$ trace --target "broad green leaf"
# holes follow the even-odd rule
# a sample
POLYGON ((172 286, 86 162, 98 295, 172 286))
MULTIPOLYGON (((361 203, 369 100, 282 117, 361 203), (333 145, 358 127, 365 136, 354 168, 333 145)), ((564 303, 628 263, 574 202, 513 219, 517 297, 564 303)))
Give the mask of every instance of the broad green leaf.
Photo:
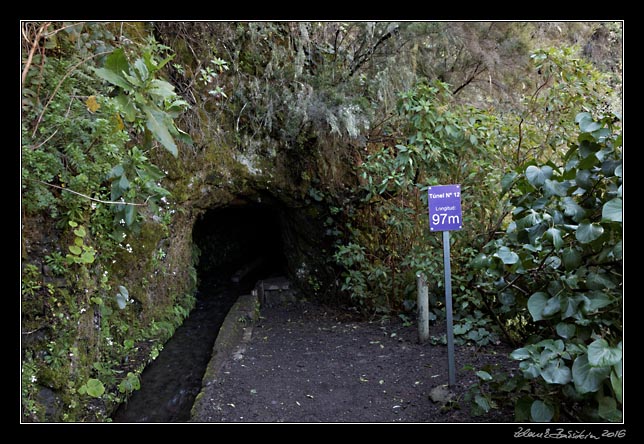
POLYGON ((530 358, 531 354, 528 348, 522 347, 524 348, 521 348, 517 349, 510 353, 510 357, 515 360, 524 360, 530 358))
POLYGON ((536 188, 538 188, 544 185, 545 181, 551 177, 553 172, 552 168, 546 165, 541 168, 533 165, 527 167, 525 174, 528 182, 536 188))
POLYGON ((121 94, 115 98, 116 101, 119 105, 124 116, 126 121, 130 122, 130 123, 135 121, 138 111, 133 100, 132 101, 131 96, 125 94, 121 94))
POLYGON ((572 317, 577 314, 578 310, 579 301, 571 297, 560 295, 559 297, 560 301, 561 311, 561 318, 565 320, 566 319, 572 317))
POLYGON ((579 242, 584 243, 589 243, 595 240, 601 236, 604 232, 604 228, 600 224, 596 223, 590 223, 587 221, 583 221, 585 222, 580 223, 577 229, 576 233, 576 237, 579 242))
POLYGON ((531 420, 534 422, 550 422, 554 415, 554 410, 552 407, 540 400, 537 400, 532 403, 530 410, 531 420))
POLYGON ((92 251, 85 251, 81 256, 81 258, 80 258, 83 263, 87 263, 90 264, 94 262, 95 257, 92 251))
POLYGON ((129 181, 126 176, 126 174, 122 174, 118 182, 118 186, 123 190, 127 190, 129 187, 129 181))
POLYGON ((129 72, 130 66, 124 51, 122 48, 117 48, 108 55, 105 60, 104 67, 105 68, 115 73, 120 75, 124 72, 129 72))
POLYGON ((175 95, 174 86, 166 81, 157 79, 155 79, 150 82, 150 86, 149 93, 163 100, 169 99, 175 95))
POLYGON ((101 381, 97 379, 89 379, 85 385, 86 389, 86 393, 91 396, 97 398, 104 394, 105 388, 101 381))
POLYGON ((560 301, 558 297, 553 297, 547 300, 542 311, 542 315, 545 319, 545 317, 550 317, 560 311, 561 305, 560 301))
POLYGON ((150 107, 145 107, 144 110, 147 117, 146 126, 160 143, 176 158, 178 155, 177 147, 168 129, 166 115, 162 111, 154 109, 150 107))
POLYGON ((588 361, 591 366, 596 367, 612 366, 618 363, 622 360, 622 349, 610 347, 606 340, 600 338, 592 342, 588 347, 588 361))
POLYGON ((603 381, 609 376, 610 371, 610 367, 592 367, 588 360, 588 356, 585 354, 577 357, 574 362, 572 368, 572 375, 574 384, 577 391, 581 394, 595 392, 599 390, 603 381))
POLYGON ((507 265, 511 265, 517 263, 520 257, 515 253, 511 251, 508 247, 502 246, 493 256, 500 258, 503 262, 503 263, 507 265))
POLYGON ((563 250, 561 256, 565 267, 567 271, 575 270, 581 265, 582 259, 581 253, 576 249, 572 247, 568 247, 563 250))
POLYGON ((576 173, 575 180, 576 184, 580 187, 586 189, 590 189, 595 184, 592 180, 592 172, 587 169, 579 169, 576 173))
POLYGON ((489 381, 493 379, 492 377, 488 372, 484 371, 477 371, 476 374, 478 377, 484 381, 489 381))
POLYGON ((488 257, 483 253, 479 253, 476 257, 472 259, 471 264, 471 265, 474 269, 479 270, 486 268, 487 268, 490 262, 488 257))
POLYGON ((476 394, 478 395, 475 395, 475 402, 485 413, 489 412, 490 408, 491 408, 489 402, 486 397, 485 397, 480 394, 476 394))
POLYGON ((576 222, 581 221, 585 215, 586 211, 580 206, 577 203, 572 197, 568 196, 562 199, 562 203, 565 215, 570 217, 576 222))
POLYGON ((591 313, 611 304, 613 301, 607 294, 601 291, 591 291, 583 295, 584 309, 586 313, 591 313))
POLYGON ((81 237, 81 238, 86 236, 86 231, 84 227, 83 226, 79 226, 78 228, 73 230, 74 234, 79 237, 81 237))
POLYGON ((132 225, 132 224, 135 220, 137 212, 136 206, 132 205, 127 205, 125 209, 125 222, 128 227, 132 225))
POLYGON ((602 209, 602 221, 622 222, 622 199, 618 198, 615 198, 605 203, 602 209))
POLYGON ((579 112, 575 117, 575 123, 581 124, 580 123, 580 122, 585 121, 592 121, 592 116, 590 113, 586 112, 579 112))
POLYGON ((528 309, 534 321, 538 321, 543 319, 542 314, 547 302, 549 298, 547 294, 543 292, 537 292, 530 296, 527 305, 528 305, 528 309))
POLYGON ((601 418, 611 422, 620 422, 622 419, 622 413, 617 408, 616 402, 614 398, 605 396, 599 396, 598 401, 598 414, 601 418))
POLYGON ((550 240, 555 248, 558 249, 562 247, 564 243, 562 238, 561 235, 561 230, 560 230, 556 228, 549 228, 546 232, 545 234, 546 238, 550 240))
POLYGON ((98 68, 93 70, 98 76, 114 85, 122 88, 126 90, 132 90, 132 85, 122 76, 108 69, 104 68, 98 68))
POLYGON ((610 275, 607 273, 589 273, 586 284, 589 289, 594 290, 612 289, 616 287, 617 284, 610 279, 610 275))
POLYGON ((73 246, 69 246, 69 249, 72 254, 76 255, 80 255, 82 252, 81 248, 76 245, 71 245, 73 246))
POLYGON ((541 370, 540 374, 547 383, 552 384, 559 384, 561 385, 566 384, 572 380, 570 369, 567 367, 562 359, 557 359, 549 362, 547 366, 541 370))
POLYGON ((561 323, 557 324, 556 329, 557 334, 561 337, 565 339, 569 339, 573 337, 575 334, 576 330, 576 326, 573 324, 569 324, 561 322, 561 323))
POLYGON ((567 195, 568 188, 570 187, 570 183, 567 181, 562 182, 554 180, 546 179, 544 183, 544 193, 546 197, 553 196, 558 196, 563 197, 567 195))
POLYGON ((540 367, 536 365, 533 361, 522 361, 518 367, 523 371, 524 377, 531 379, 537 378, 540 374, 540 367))

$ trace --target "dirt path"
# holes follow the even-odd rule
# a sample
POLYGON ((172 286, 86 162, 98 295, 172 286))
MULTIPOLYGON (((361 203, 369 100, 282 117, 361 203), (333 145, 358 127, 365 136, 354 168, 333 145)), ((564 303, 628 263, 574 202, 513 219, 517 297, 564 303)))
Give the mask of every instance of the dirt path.
MULTIPOLYGON (((271 308, 263 308, 260 319, 253 327, 252 338, 226 360, 216 378, 205 387, 202 400, 193 411, 193 422, 506 422, 512 415, 508 412, 501 412, 489 417, 471 417, 466 403, 460 399, 474 377, 473 372, 462 369, 467 363, 479 369, 488 362, 507 362, 508 347, 489 347, 478 352, 471 346, 456 346, 456 368, 457 386, 452 389, 461 408, 446 408, 428 398, 432 389, 447 383, 447 351, 444 345, 417 344, 415 327, 405 327, 397 321, 386 324, 362 321, 347 310, 319 306, 305 301, 271 308)), ((436 335, 444 334, 444 326, 435 325, 429 334, 436 335)))

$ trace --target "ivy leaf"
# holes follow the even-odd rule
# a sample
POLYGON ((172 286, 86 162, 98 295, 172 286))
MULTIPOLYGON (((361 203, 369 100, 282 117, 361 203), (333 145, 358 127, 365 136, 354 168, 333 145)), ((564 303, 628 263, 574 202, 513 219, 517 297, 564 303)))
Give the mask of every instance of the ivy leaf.
POLYGON ((564 243, 562 238, 561 236, 561 232, 559 229, 555 228, 549 228, 546 232, 545 234, 547 239, 551 240, 555 249, 558 249, 562 247, 564 243))
POLYGON ((622 222, 622 198, 615 198, 605 203, 602 209, 602 221, 622 222))
POLYGON ((570 382, 572 378, 570 369, 567 367, 562 359, 558 359, 549 362, 545 368, 541 370, 540 374, 547 383, 552 384, 557 384, 564 385, 570 382))
POLYGON ((535 292, 529 299, 527 305, 528 305, 528 309, 533 318, 534 321, 538 321, 544 319, 542 314, 548 300, 549 299, 547 294, 543 292, 535 292))
POLYGON ((562 182, 554 180, 546 179, 544 183, 544 194, 546 197, 553 196, 558 196, 563 197, 567 195, 568 188, 570 187, 570 182, 566 181, 562 182))
POLYGON ((551 297, 546 303, 542 310, 542 317, 548 317, 552 316, 561 310, 561 305, 560 301, 558 297, 551 297))
POLYGON ((144 111, 147 117, 146 126, 160 143, 176 158, 178 155, 177 147, 171 134, 170 133, 166 124, 166 117, 165 113, 159 110, 156 110, 150 107, 145 107, 144 111))
POLYGON ((599 390, 603 381, 609 376, 610 371, 610 367, 592 367, 589 362, 587 353, 577 357, 574 362, 572 368, 572 375, 574 384, 577 391, 581 394, 595 392, 599 390))
POLYGON ((552 176, 553 170, 552 168, 546 165, 540 168, 533 165, 527 167, 525 174, 527 179, 530 184, 536 188, 538 188, 544 185, 546 180, 552 176))
POLYGON ((573 337, 576 331, 576 326, 573 324, 568 324, 562 322, 557 324, 556 329, 557 334, 561 337, 565 339, 569 339, 573 337))
POLYGON ((503 263, 507 265, 511 265, 517 263, 520 257, 515 253, 511 251, 508 247, 502 246, 493 256, 500 258, 503 262, 503 263))
POLYGON ((562 199, 563 208, 565 216, 570 216, 575 222, 579 222, 585 215, 585 210, 580 206, 577 203, 573 198, 569 196, 562 199))
POLYGON ((530 414, 533 422, 550 422, 554 415, 554 410, 552 407, 540 400, 537 400, 532 403, 530 410, 530 414))
POLYGON ((576 249, 572 247, 568 247, 563 250, 561 256, 565 267, 567 271, 576 270, 581 264, 582 260, 582 256, 580 252, 576 249))
POLYGON ((578 241, 585 244, 593 241, 600 237, 604 233, 604 228, 600 224, 596 223, 592 223, 585 221, 580 223, 577 229, 576 233, 576 237, 578 241))
POLYGON ((596 367, 612 366, 618 363, 622 360, 622 350, 618 348, 614 348, 610 347, 607 341, 603 339, 597 339, 588 346, 588 361, 591 366, 596 367))

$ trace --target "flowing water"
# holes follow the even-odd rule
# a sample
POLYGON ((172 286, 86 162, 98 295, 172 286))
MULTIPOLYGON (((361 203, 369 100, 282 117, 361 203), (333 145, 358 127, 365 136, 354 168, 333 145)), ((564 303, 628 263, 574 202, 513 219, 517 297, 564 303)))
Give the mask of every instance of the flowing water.
POLYGON ((211 356, 213 346, 219 329, 228 312, 239 296, 250 292, 255 281, 248 278, 239 283, 221 280, 201 283, 197 296, 196 306, 164 347, 157 358, 141 373, 141 389, 133 393, 129 400, 118 408, 112 417, 113 422, 184 422, 190 419, 190 411, 195 399, 201 388, 202 378, 211 356))

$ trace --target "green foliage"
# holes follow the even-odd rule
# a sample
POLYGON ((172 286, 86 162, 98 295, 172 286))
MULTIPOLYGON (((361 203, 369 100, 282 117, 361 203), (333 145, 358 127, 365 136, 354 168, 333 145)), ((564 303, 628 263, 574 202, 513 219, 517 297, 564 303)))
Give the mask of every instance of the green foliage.
POLYGON ((92 397, 97 398, 101 397, 105 392, 105 388, 102 382, 98 379, 90 378, 87 382, 79 387, 78 393, 82 395, 86 394, 92 397))
MULTIPOLYGON (((141 289, 129 291, 128 259, 145 268, 152 258, 144 255, 155 250, 174 213, 168 192, 162 184, 167 174, 152 162, 169 150, 178 153, 178 144, 191 142, 173 123, 188 105, 177 97, 172 85, 161 78, 163 66, 170 60, 169 50, 151 39, 134 43, 122 33, 127 29, 139 29, 133 24, 120 26, 118 39, 109 31, 115 27, 106 23, 27 23, 23 24, 25 80, 22 91, 22 165, 23 241, 31 241, 28 236, 46 233, 42 251, 35 247, 22 271, 23 319, 31 323, 22 329, 44 336, 24 347, 23 375, 31 382, 23 385, 23 417, 43 421, 44 410, 38 395, 44 386, 53 389, 61 401, 60 421, 105 419, 102 415, 138 387, 136 379, 149 359, 153 359, 169 336, 169 330, 153 330, 150 320, 141 315, 141 289), (139 341, 155 342, 148 357, 139 341), (47 37, 40 41, 34 32, 42 25, 47 37), (29 65, 27 55, 32 47, 39 49, 29 65), (54 285, 47 282, 52 274, 60 277, 54 285), (130 260, 135 247, 140 256, 130 260), (93 397, 101 401, 88 408, 93 397), (125 381, 119 374, 127 369, 125 381), (33 227, 44 219, 43 227, 33 227)), ((192 298, 180 296, 167 289, 167 310, 159 310, 159 320, 175 328, 194 302, 192 298), (173 306, 181 307, 178 316, 173 306)))
POLYGON ((482 286, 503 296, 495 301, 506 322, 527 344, 511 353, 511 357, 519 361, 522 374, 535 388, 529 416, 534 421, 548 421, 559 416, 562 407, 568 416, 612 421, 621 419, 622 311, 622 221, 621 212, 622 180, 621 136, 618 131, 618 118, 612 115, 594 119, 585 111, 575 117, 580 131, 577 140, 562 157, 562 164, 531 165, 519 168, 511 175, 513 185, 508 190, 513 208, 511 220, 504 236, 489 243, 475 265, 488 276, 482 286))
MULTIPOLYGON (((409 135, 405 143, 381 147, 369 155, 359 170, 362 187, 362 210, 353 218, 359 227, 369 226, 369 230, 352 229, 349 242, 338 246, 335 259, 345 269, 343 289, 349 291, 352 298, 366 309, 380 311, 412 309, 410 302, 415 300, 415 275, 419 270, 433 276, 442 276, 442 256, 440 240, 426 229, 427 186, 439 183, 461 183, 464 198, 465 230, 453 236, 453 269, 462 271, 473 254, 472 244, 477 242, 475 231, 471 227, 498 217, 496 205, 480 205, 491 198, 485 183, 496 183, 491 167, 499 154, 495 147, 497 137, 496 120, 493 116, 470 107, 457 106, 451 100, 448 84, 421 82, 412 89, 400 95, 399 106, 400 123, 409 135)), ((479 309, 479 317, 461 321, 459 325, 459 340, 470 341, 483 345, 491 340, 490 323, 480 316, 482 306, 476 290, 470 283, 474 275, 466 273, 454 273, 457 302, 468 313, 479 309)), ((442 287, 442 279, 432 279, 433 316, 441 315, 442 303, 439 299, 442 287)))

